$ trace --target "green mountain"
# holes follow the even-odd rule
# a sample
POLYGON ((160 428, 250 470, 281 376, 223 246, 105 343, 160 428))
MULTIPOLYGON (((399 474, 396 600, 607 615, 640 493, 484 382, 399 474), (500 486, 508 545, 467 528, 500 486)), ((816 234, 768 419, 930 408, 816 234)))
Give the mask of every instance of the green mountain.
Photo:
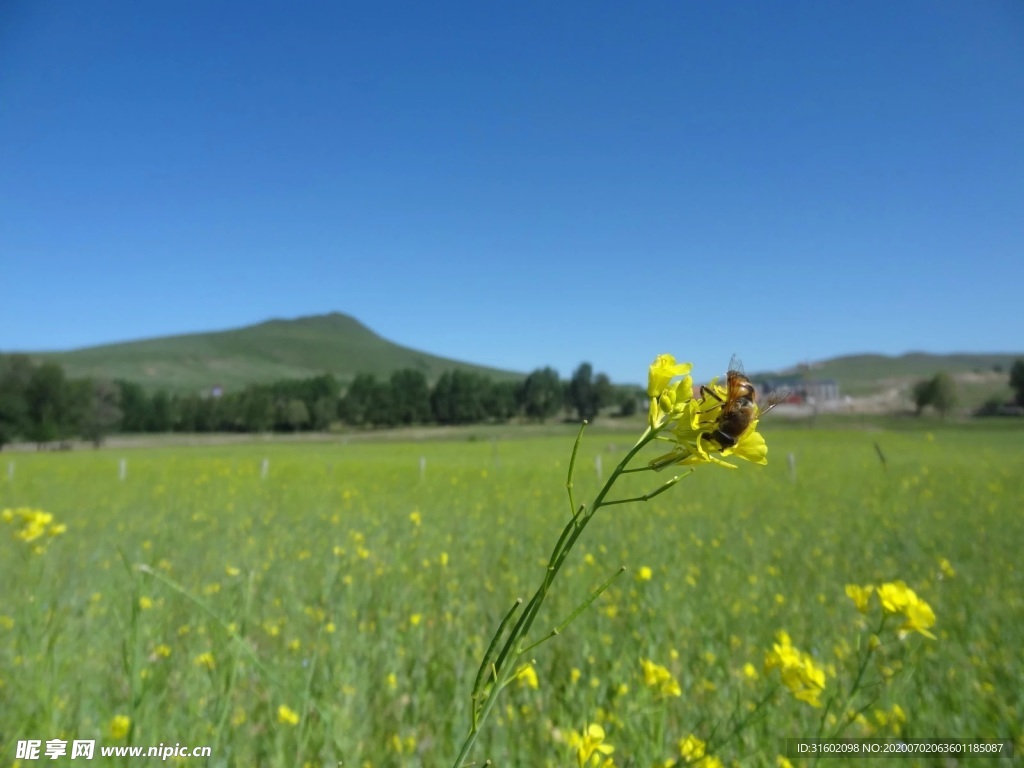
POLYGON ((148 388, 175 391, 206 390, 218 385, 230 391, 251 384, 330 373, 344 383, 359 373, 370 373, 382 378, 401 368, 422 370, 431 382, 444 371, 457 369, 485 374, 497 380, 520 379, 521 374, 450 360, 398 345, 381 337, 352 317, 339 313, 288 320, 276 319, 240 329, 157 338, 91 347, 72 351, 32 354, 34 358, 58 361, 70 377, 103 377, 137 382, 148 388))

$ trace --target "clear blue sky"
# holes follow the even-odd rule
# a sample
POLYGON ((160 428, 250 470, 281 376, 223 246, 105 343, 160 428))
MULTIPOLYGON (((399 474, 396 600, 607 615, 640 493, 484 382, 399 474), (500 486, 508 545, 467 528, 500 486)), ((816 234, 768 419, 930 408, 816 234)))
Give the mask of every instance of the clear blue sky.
POLYGON ((583 359, 620 381, 642 381, 654 355, 670 351, 714 374, 737 352, 751 371, 855 352, 1021 351, 1024 346, 1024 5, 1016 0, 976 2, 571 2, 555 3, 133 2, 28 0, 0 4, 0 350, 64 349, 135 338, 242 326, 267 319, 344 311, 395 342, 454 358, 525 371, 550 363, 566 375, 583 359))

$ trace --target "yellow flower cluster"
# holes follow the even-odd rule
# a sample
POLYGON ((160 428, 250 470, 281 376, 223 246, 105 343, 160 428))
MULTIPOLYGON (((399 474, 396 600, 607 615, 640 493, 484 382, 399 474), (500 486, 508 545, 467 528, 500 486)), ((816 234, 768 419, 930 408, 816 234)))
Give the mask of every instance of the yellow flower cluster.
POLYGON ((599 724, 591 724, 581 733, 570 731, 568 738, 569 748, 576 749, 578 768, 584 768, 588 763, 592 766, 599 766, 603 768, 607 768, 613 765, 611 758, 605 757, 602 761, 602 756, 607 756, 614 752, 614 746, 605 742, 605 731, 599 724))
POLYGON ((279 723, 291 726, 295 726, 299 724, 301 718, 299 714, 287 706, 283 704, 279 706, 277 713, 277 718, 279 723))
POLYGON ((932 639, 936 637, 928 630, 935 625, 935 615, 930 605, 918 597, 916 593, 900 580, 876 587, 872 586, 846 585, 846 593, 854 602, 860 613, 868 613, 871 594, 877 593, 883 610, 889 614, 902 614, 904 621, 899 630, 905 632, 915 631, 932 639))
POLYGON ((692 734, 678 741, 678 749, 680 753, 681 761, 669 760, 665 762, 666 768, 676 768, 676 766, 695 766, 699 768, 723 768, 723 764, 720 759, 706 754, 706 742, 692 734))
POLYGON ((825 671, 810 655, 794 647, 788 634, 781 630, 777 635, 777 641, 766 655, 764 668, 766 674, 775 669, 779 669, 783 683, 799 701, 803 701, 815 707, 821 707, 820 697, 825 685, 825 671))
POLYGON ((52 514, 41 510, 24 507, 13 509, 5 509, 0 512, 0 519, 7 523, 15 526, 14 537, 28 544, 33 544, 33 553, 42 554, 45 550, 49 539, 62 534, 66 532, 66 525, 55 523, 52 514))
POLYGON ((757 430, 759 412, 756 405, 752 405, 754 418, 732 446, 721 446, 710 436, 718 427, 728 400, 728 391, 714 380, 701 389, 701 397, 695 399, 689 363, 677 363, 672 355, 664 354, 658 356, 649 368, 648 393, 650 400, 648 422, 650 429, 667 433, 659 439, 670 440, 675 444, 671 451, 653 460, 650 465, 658 469, 673 465, 692 466, 711 463, 730 468, 735 466, 714 455, 733 456, 755 463, 767 465, 767 448, 764 438, 757 430))
POLYGON ((647 659, 641 659, 641 664, 643 668, 644 680, 645 685, 653 690, 661 697, 673 696, 677 697, 681 696, 681 689, 678 682, 667 668, 647 659))

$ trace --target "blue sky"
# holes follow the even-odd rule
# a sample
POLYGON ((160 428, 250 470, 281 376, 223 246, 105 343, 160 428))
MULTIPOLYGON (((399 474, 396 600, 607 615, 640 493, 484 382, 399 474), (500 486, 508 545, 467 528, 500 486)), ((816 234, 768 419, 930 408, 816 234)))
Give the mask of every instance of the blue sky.
POLYGON ((1024 4, 1011 0, 983 2, 559 3, 126 2, 27 0, 0 5, 0 350, 63 349, 135 338, 242 326, 272 318, 345 311, 394 342, 455 358, 523 371, 550 364, 566 375, 583 359, 620 381, 642 381, 651 358, 664 351, 697 363, 697 375, 718 373, 736 352, 752 371, 856 352, 1020 351, 1024 346, 1024 4))

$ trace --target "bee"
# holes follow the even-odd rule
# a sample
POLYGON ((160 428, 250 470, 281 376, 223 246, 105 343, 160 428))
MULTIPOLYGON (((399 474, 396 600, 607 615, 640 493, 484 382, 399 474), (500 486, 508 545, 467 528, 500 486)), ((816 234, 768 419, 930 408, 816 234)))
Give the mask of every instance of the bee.
POLYGON ((757 393, 750 379, 745 375, 741 361, 734 356, 731 361, 727 375, 726 397, 724 399, 710 387, 702 386, 701 393, 704 398, 709 396, 722 403, 721 409, 712 431, 703 433, 704 437, 713 441, 724 451, 734 447, 753 422, 785 400, 789 393, 785 391, 772 393, 767 397, 763 406, 759 407, 757 403, 757 393))

